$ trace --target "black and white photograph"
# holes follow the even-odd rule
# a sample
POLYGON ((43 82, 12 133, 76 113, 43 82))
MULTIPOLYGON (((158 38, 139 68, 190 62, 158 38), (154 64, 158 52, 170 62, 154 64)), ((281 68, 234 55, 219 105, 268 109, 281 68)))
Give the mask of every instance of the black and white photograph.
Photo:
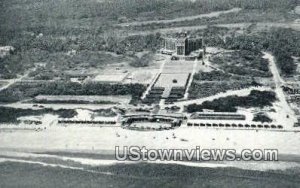
POLYGON ((200 188, 296 188, 300 186, 300 0, 0 0, 0 188, 7 188, 200 188))

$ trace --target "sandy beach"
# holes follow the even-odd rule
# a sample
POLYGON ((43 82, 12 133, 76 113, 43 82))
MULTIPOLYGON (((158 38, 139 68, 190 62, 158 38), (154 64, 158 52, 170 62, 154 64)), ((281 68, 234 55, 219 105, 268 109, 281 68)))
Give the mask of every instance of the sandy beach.
POLYGON ((135 131, 119 128, 121 127, 92 127, 84 125, 75 125, 65 126, 53 125, 39 131, 31 130, 13 129, 1 130, 0 135, 1 151, 7 150, 18 150, 41 151, 47 152, 52 151, 103 153, 103 151, 110 151, 107 153, 113 153, 116 146, 143 146, 154 149, 169 149, 173 148, 184 149, 194 149, 197 145, 204 149, 235 149, 240 152, 243 149, 278 149, 279 155, 295 155, 300 156, 299 143, 300 145, 300 133, 291 131, 289 132, 282 131, 252 130, 227 130, 208 128, 186 127, 180 127, 174 130, 156 131, 135 131))

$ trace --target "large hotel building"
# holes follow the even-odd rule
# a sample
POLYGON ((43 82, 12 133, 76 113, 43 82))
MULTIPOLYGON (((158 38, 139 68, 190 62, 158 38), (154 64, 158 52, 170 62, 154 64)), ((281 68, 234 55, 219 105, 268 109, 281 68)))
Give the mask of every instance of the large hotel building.
POLYGON ((191 54, 191 52, 202 49, 203 47, 203 43, 202 38, 190 38, 184 33, 177 38, 164 38, 163 44, 164 48, 163 50, 168 53, 179 56, 187 56, 191 54))

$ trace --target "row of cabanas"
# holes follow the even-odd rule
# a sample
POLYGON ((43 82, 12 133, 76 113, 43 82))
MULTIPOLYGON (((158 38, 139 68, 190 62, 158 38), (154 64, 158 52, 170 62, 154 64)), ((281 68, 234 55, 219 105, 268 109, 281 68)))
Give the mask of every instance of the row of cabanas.
POLYGON ((38 125, 42 124, 42 121, 38 120, 22 120, 24 121, 20 121, 26 124, 31 124, 29 125, 33 124, 38 125))
POLYGON ((69 124, 116 124, 116 121, 95 121, 79 120, 58 120, 58 123, 64 124, 62 123, 69 124))
POLYGON ((130 125, 125 125, 127 126, 123 126, 121 127, 127 129, 131 130, 135 130, 146 131, 155 131, 170 130, 175 128, 171 126, 170 127, 168 126, 163 126, 151 127, 143 126, 139 127, 130 125))
POLYGON ((237 128, 256 128, 273 129, 283 129, 283 127, 282 125, 266 124, 237 124, 225 123, 227 124, 221 123, 193 123, 189 122, 188 121, 187 126, 192 127, 190 126, 203 127, 216 127, 237 128))

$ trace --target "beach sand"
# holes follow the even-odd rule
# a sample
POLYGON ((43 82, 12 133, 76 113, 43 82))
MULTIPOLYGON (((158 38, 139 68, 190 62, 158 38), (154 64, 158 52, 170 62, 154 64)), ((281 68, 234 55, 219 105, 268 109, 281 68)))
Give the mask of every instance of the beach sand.
POLYGON ((8 149, 13 149, 37 151, 75 151, 93 153, 100 153, 104 151, 109 151, 114 152, 116 146, 122 147, 125 146, 143 146, 154 149, 195 149, 196 146, 200 146, 203 149, 235 149, 238 151, 245 149, 278 149, 279 155, 300 155, 299 145, 300 145, 300 132, 271 131, 261 130, 228 130, 191 127, 180 127, 174 130, 156 131, 135 131, 124 129, 120 127, 91 127, 83 125, 60 126, 56 125, 52 125, 40 131, 20 130, 0 131, 0 146, 1 150, 8 149))

